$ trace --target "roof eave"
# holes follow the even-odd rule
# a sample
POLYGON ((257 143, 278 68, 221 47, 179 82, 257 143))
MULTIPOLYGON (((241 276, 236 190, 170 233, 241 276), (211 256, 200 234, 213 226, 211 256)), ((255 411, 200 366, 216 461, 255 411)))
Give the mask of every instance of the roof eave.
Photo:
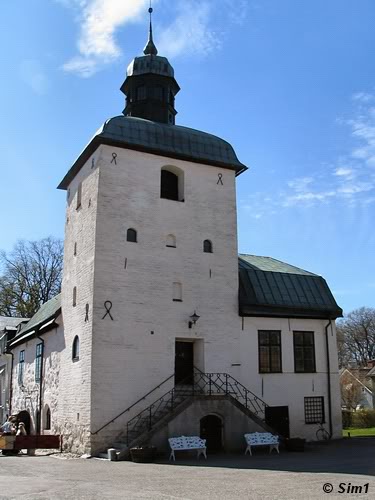
POLYGON ((61 313, 61 307, 47 318, 37 324, 34 325, 30 328, 20 332, 11 342, 9 347, 10 351, 12 348, 25 342, 29 339, 34 336, 41 335, 47 332, 52 328, 59 326, 55 321, 61 313))
POLYGON ((336 310, 335 309, 325 310, 300 307, 289 307, 281 305, 277 306, 273 306, 257 304, 252 305, 244 304, 239 304, 239 315, 246 317, 274 317, 289 318, 312 319, 319 319, 334 320, 343 316, 343 312, 340 308, 336 310))
POLYGON ((57 189, 66 190, 72 180, 90 157, 100 145, 107 145, 117 147, 124 149, 134 150, 151 154, 188 161, 195 163, 205 164, 235 171, 237 176, 246 171, 249 168, 240 163, 236 164, 232 164, 193 157, 192 156, 164 151, 149 147, 127 143, 106 137, 101 135, 96 135, 82 152, 68 172, 58 186, 57 189))

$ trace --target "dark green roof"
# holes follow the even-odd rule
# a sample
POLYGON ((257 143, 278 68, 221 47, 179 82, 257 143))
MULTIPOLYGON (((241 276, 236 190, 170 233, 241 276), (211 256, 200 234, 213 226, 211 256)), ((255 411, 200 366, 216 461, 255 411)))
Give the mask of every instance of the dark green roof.
POLYGON ((12 340, 12 344, 15 344, 29 332, 31 332, 37 328, 41 327, 45 323, 50 320, 57 317, 60 312, 61 308, 61 294, 57 295, 42 305, 36 313, 21 329, 17 336, 12 340))
POLYGON ((238 160, 233 148, 229 143, 218 137, 201 131, 181 126, 164 124, 134 117, 129 117, 121 115, 108 120, 89 143, 59 185, 58 189, 66 189, 71 181, 100 144, 105 144, 127 149, 131 149, 163 156, 216 166, 236 171, 237 175, 248 168, 238 160))
POLYGON ((269 257, 263 257, 248 255, 239 255, 239 312, 241 316, 269 316, 278 317, 327 318, 335 319, 342 316, 342 310, 337 304, 324 278, 299 268, 269 257))

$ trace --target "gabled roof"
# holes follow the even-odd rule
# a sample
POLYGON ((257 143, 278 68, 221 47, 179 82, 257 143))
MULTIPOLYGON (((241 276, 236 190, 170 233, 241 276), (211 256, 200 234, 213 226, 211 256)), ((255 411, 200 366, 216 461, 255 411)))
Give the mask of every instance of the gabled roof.
POLYGON ((117 147, 145 152, 153 154, 221 167, 235 171, 237 175, 247 169, 238 159, 232 146, 224 140, 214 135, 186 127, 155 122, 137 117, 131 117, 120 115, 106 121, 80 155, 59 185, 58 189, 66 189, 71 181, 100 144, 105 144, 117 147))
POLYGON ((31 318, 29 322, 25 324, 17 335, 11 342, 11 347, 19 343, 33 334, 38 330, 39 330, 54 320, 60 314, 61 308, 61 294, 57 295, 42 305, 35 315, 31 318))
POLYGON ((17 329, 17 326, 22 322, 28 321, 29 319, 28 318, 8 317, 4 316, 0 316, 0 332, 4 330, 5 328, 8 329, 17 329))
POLYGON ((335 319, 342 316, 342 310, 337 304, 326 282, 322 277, 291 265, 272 258, 249 255, 239 255, 239 312, 241 316, 253 316, 294 317, 324 319, 335 319))

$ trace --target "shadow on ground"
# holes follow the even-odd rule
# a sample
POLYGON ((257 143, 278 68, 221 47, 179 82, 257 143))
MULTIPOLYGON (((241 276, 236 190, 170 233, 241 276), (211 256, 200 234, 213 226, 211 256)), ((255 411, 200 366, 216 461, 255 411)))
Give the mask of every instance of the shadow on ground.
POLYGON ((250 469, 297 472, 358 474, 375 476, 375 438, 349 438, 340 440, 306 445, 304 452, 290 452, 280 448, 280 455, 274 452, 270 455, 267 450, 259 449, 254 451, 252 456, 241 454, 228 454, 208 455, 207 460, 203 458, 197 460, 195 455, 188 452, 176 452, 176 462, 171 462, 166 459, 161 459, 156 462, 163 465, 185 466, 214 467, 242 469, 250 469))

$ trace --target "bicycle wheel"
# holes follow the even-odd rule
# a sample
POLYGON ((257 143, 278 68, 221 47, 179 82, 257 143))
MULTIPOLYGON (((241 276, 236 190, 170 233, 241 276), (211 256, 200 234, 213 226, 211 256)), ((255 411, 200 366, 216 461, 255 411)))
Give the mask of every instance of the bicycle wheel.
POLYGON ((320 428, 316 433, 317 440, 320 441, 325 441, 329 440, 331 436, 330 435, 328 431, 323 428, 320 428))

